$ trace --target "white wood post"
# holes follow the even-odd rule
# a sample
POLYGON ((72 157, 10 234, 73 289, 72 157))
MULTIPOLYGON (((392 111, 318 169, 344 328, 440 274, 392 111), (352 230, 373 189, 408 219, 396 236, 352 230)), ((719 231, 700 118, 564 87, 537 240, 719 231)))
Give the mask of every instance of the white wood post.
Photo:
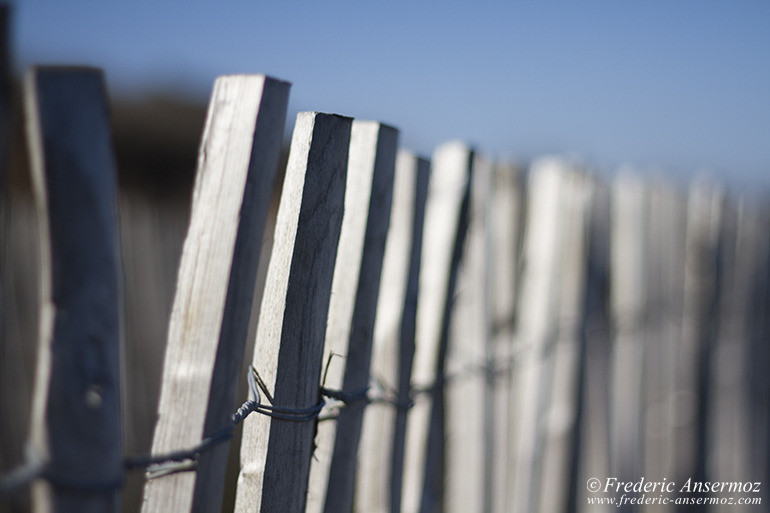
POLYGON ((647 270, 645 244, 647 202, 648 192, 646 183, 631 174, 623 173, 614 180, 612 194, 611 269, 611 307, 614 331, 614 340, 612 353, 611 400, 611 473, 620 480, 627 481, 637 479, 643 471, 644 401, 645 324, 647 311, 647 270))
POLYGON ((582 333, 586 312, 586 283, 588 268, 588 249, 589 225, 594 187, 594 181, 583 173, 572 172, 567 175, 562 198, 563 209, 561 215, 561 246, 558 258, 560 262, 557 272, 559 295, 555 321, 558 332, 549 343, 551 347, 546 349, 545 374, 542 384, 541 397, 545 398, 541 420, 542 434, 541 476, 536 476, 539 480, 537 511, 557 513, 570 510, 570 502, 576 486, 574 473, 576 434, 579 428, 578 421, 581 387, 581 369, 584 348, 582 333))
MULTIPOLYGON (((658 181, 652 183, 648 194, 646 248, 647 259, 645 344, 644 413, 643 471, 645 476, 657 479, 673 479, 674 467, 674 436, 675 422, 673 404, 675 400, 674 383, 677 374, 676 351, 680 344, 683 291, 684 257, 684 210, 679 204, 677 193, 671 185, 658 181)), ((646 505, 645 511, 672 511, 673 505, 646 505)), ((680 364, 692 366, 696 362, 692 361, 680 364)))
POLYGON ((537 479, 540 474, 538 464, 542 439, 538 424, 541 414, 541 406, 544 399, 540 394, 544 372, 544 360, 548 346, 555 337, 557 320, 560 254, 562 239, 560 228, 562 224, 567 171, 564 162, 553 158, 544 158, 533 163, 530 172, 527 194, 527 222, 524 233, 520 296, 517 302, 517 323, 514 340, 515 365, 513 371, 513 393, 511 411, 512 436, 510 448, 513 465, 508 500, 508 512, 531 512, 537 499, 537 479))
POLYGON ((685 254, 683 312, 681 341, 676 355, 677 373, 674 385, 676 398, 673 408, 676 413, 676 428, 674 433, 675 461, 674 475, 678 482, 685 482, 689 478, 705 478, 706 443, 704 430, 706 410, 700 407, 701 399, 707 393, 700 384, 707 381, 709 352, 715 330, 717 295, 717 272, 718 248, 723 207, 723 192, 714 185, 698 180, 691 184, 688 195, 685 236, 685 254))
POLYGON ((436 149, 433 155, 433 167, 427 200, 423 235, 414 363, 412 374, 412 385, 419 389, 431 388, 430 392, 418 394, 408 417, 403 479, 403 495, 402 512, 413 513, 419 510, 432 511, 442 499, 443 469, 443 405, 444 358, 460 254, 467 225, 472 152, 462 143, 447 143, 436 149))
POLYGON ((374 334, 374 343, 371 366, 372 396, 389 402, 373 402, 365 409, 355 490, 355 510, 375 513, 400 512, 407 408, 410 395, 409 387, 414 349, 415 323, 419 278, 422 233, 431 162, 402 150, 397 155, 391 216, 385 249, 374 334))
POLYGON ((345 197, 345 208, 335 266, 324 347, 322 384, 326 389, 340 390, 357 401, 324 409, 321 416, 332 415, 333 419, 319 423, 316 435, 314 456, 311 466, 307 508, 310 513, 352 511, 355 474, 369 375, 376 312, 385 243, 391 210, 398 131, 392 127, 369 121, 354 121, 352 126, 345 197))
MULTIPOLYGON (((287 107, 289 84, 260 75, 237 75, 218 78, 214 85, 200 151, 189 228, 183 249, 169 327, 157 422, 152 447, 153 454, 161 454, 190 447, 228 425, 237 401, 235 395, 238 383, 245 375, 242 363, 262 236, 274 181, 287 107)), ((228 449, 226 444, 221 444, 200 455, 196 472, 186 472, 151 480, 145 486, 143 512, 180 511, 213 511, 221 502, 228 449)))
MULTIPOLYGON (((334 267, 342 222, 351 127, 351 118, 305 111, 297 116, 276 224, 274 242, 259 318, 253 364, 271 395, 275 406, 303 410, 319 404, 322 357, 334 267)), ((302 512, 305 508, 316 421, 289 421, 253 413, 245 420, 241 448, 241 464, 236 501, 236 512, 302 512)), ((264 392, 261 401, 267 403, 264 392)))
POLYGON ((444 510, 449 512, 490 511, 491 495, 487 494, 485 477, 492 464, 487 450, 487 429, 491 428, 491 407, 489 403, 492 397, 490 366, 492 321, 489 293, 491 276, 489 268, 490 246, 489 224, 491 193, 491 164, 477 154, 473 160, 471 195, 468 228, 462 260, 460 265, 450 328, 446 367, 446 426, 445 430, 446 472, 444 492, 444 510))
POLYGON ((588 498, 598 496, 586 488, 587 480, 599 476, 610 476, 609 428, 610 346, 609 290, 610 256, 610 190, 603 182, 597 181, 593 188, 589 231, 587 243, 588 271, 586 280, 585 309, 583 330, 582 381, 581 385, 582 393, 579 418, 579 432, 576 440, 579 445, 573 485, 576 489, 571 494, 570 500, 575 500, 574 505, 570 503, 567 509, 588 513, 608 512, 615 508, 610 505, 588 504, 588 498))
POLYGON ((489 264, 491 275, 489 282, 489 307, 491 312, 492 346, 489 356, 493 372, 491 384, 493 388, 492 408, 493 432, 487 443, 487 459, 493 463, 488 465, 487 472, 491 474, 486 481, 487 493, 490 498, 492 511, 499 513, 506 511, 506 498, 510 477, 509 445, 510 441, 510 405, 513 392, 512 384, 513 346, 513 328, 515 304, 517 298, 519 250, 520 245, 523 204, 522 176, 519 169, 510 165, 497 165, 492 174, 491 201, 489 214, 490 248, 489 264))

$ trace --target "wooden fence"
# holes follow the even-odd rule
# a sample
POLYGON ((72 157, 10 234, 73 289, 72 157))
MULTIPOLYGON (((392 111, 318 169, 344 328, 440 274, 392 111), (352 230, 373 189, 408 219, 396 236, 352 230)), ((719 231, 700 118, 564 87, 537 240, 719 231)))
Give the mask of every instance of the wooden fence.
MULTIPOLYGON (((308 111, 297 115, 277 213, 271 207, 291 85, 262 75, 226 75, 215 82, 201 142, 187 230, 177 268, 175 257, 185 219, 118 192, 105 88, 99 69, 42 67, 30 70, 23 90, 35 208, 21 198, 3 196, 2 319, 2 508, 12 511, 140 511, 385 512, 530 512, 613 511, 618 505, 593 500, 620 497, 604 486, 609 480, 761 482, 760 491, 742 494, 765 504, 770 473, 768 351, 769 223, 767 212, 707 182, 694 182, 685 190, 624 172, 608 183, 562 158, 539 158, 525 170, 490 160, 462 142, 439 146, 429 160, 399 149, 398 130, 382 123, 308 111), (153 428, 151 455, 124 451, 124 440, 153 428), (167 327, 166 342, 140 342, 154 364, 135 369, 138 340, 167 327), (157 417, 120 406, 134 395, 157 397, 157 417), (29 292, 17 273, 34 267, 40 293, 29 292), (21 364, 36 359, 34 387, 26 390, 21 364)), ((716 502, 692 510, 733 511, 718 501, 740 495, 719 491, 700 495, 716 502)), ((676 511, 681 506, 660 503, 619 507, 623 511, 676 511)))

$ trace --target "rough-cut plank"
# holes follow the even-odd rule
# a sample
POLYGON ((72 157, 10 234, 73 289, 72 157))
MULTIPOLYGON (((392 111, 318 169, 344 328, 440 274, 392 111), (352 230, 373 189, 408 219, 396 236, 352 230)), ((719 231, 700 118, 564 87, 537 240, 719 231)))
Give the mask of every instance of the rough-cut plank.
MULTIPOLYGON (((672 476, 674 471, 674 445, 675 411, 671 406, 676 399, 674 392, 674 380, 679 371, 676 366, 676 351, 680 345, 684 264, 684 209, 680 208, 677 195, 672 186, 662 181, 652 183, 648 199, 647 228, 647 276, 645 364, 645 425, 643 446, 644 476, 672 476)), ((674 505, 660 504, 646 508, 651 511, 660 512, 673 511, 674 505)), ((681 364, 692 366, 695 360, 681 364)))
POLYGON ((591 478, 597 476, 610 476, 609 433, 609 367, 610 345, 609 294, 609 265, 610 196, 609 189, 603 182, 595 183, 592 198, 588 245, 588 272, 586 280, 585 313, 582 329, 583 346, 581 380, 582 396, 578 414, 579 431, 576 435, 577 451, 576 467, 571 482, 576 489, 570 492, 570 502, 566 510, 590 513, 604 513, 614 510, 615 506, 590 504, 587 499, 595 496, 584 484, 591 478))
POLYGON ((33 185, 38 208, 41 231, 41 310, 38 370, 33 408, 32 439, 33 446, 49 459, 48 483, 38 482, 33 496, 35 511, 88 512, 119 511, 119 488, 123 478, 120 385, 121 292, 116 209, 116 169, 110 136, 107 98, 101 72, 91 68, 44 68, 32 69, 27 77, 25 92, 33 185))
POLYGON ((722 209, 722 193, 714 186, 697 180, 690 187, 687 203, 687 216, 685 235, 684 295, 683 304, 682 335, 676 357, 678 371, 674 385, 676 397, 673 408, 676 413, 676 428, 674 432, 674 446, 676 466, 673 474, 678 481, 684 482, 690 478, 705 477, 705 434, 700 427, 705 424, 705 410, 699 406, 699 397, 706 392, 701 386, 705 379, 707 358, 716 306, 716 293, 717 246, 719 239, 719 227, 722 209))
POLYGON ((611 399, 611 436, 612 475, 623 481, 637 479, 642 471, 641 463, 644 392, 643 388, 644 328, 646 301, 646 258, 645 245, 647 186, 641 179, 630 174, 622 174, 613 182, 611 242, 611 305, 614 333, 612 356, 611 399))
POLYGON ((415 324, 419 277, 422 233, 431 162, 402 150, 397 156, 392 209, 385 250, 374 333, 374 343, 371 368, 374 395, 403 401, 404 406, 373 402, 365 409, 355 489, 355 510, 379 513, 400 511, 404 446, 410 378, 414 351, 415 324))
POLYGON ((487 367, 491 362, 491 346, 492 316, 489 303, 490 275, 489 265, 490 239, 489 229, 491 181, 491 163, 477 154, 473 162, 471 193, 468 228, 463 255, 459 270, 456 297, 450 328, 446 367, 446 438, 445 442, 446 462, 444 496, 444 510, 450 512, 489 512, 491 508, 491 494, 486 493, 487 474, 492 467, 485 445, 491 426, 491 406, 492 390, 487 367))
POLYGON ((493 172, 489 226, 491 234, 489 264, 492 275, 489 285, 493 346, 491 350, 491 362, 494 371, 492 385, 493 389, 492 408, 493 433, 486 443, 487 458, 492 462, 487 470, 492 475, 486 480, 487 492, 491 498, 492 512, 503 513, 506 509, 506 494, 509 487, 509 447, 510 439, 509 408, 513 392, 511 367, 512 363, 513 321, 518 281, 517 274, 521 230, 523 194, 521 174, 518 168, 505 164, 497 166, 493 172))
POLYGON ((448 329, 460 257, 467 224, 472 159, 474 154, 463 144, 455 142, 443 145, 436 149, 433 156, 433 168, 426 207, 417 318, 414 364, 411 383, 418 388, 433 387, 430 391, 417 396, 408 418, 403 485, 403 511, 410 513, 420 510, 430 511, 442 501, 443 472, 444 364, 448 335, 448 329))
POLYGON ((541 405, 545 398, 540 396, 544 371, 544 360, 549 343, 556 334, 555 330, 558 299, 561 231, 566 168, 562 161, 554 158, 544 158, 533 163, 527 191, 527 224, 525 228, 522 252, 522 270, 520 296, 517 302, 517 326, 514 335, 515 366, 513 370, 514 390, 511 409, 512 438, 511 442, 512 484, 509 488, 509 512, 533 512, 532 504, 537 500, 537 483, 541 436, 538 422, 541 416, 541 405))
MULTIPOLYGON (((227 425, 236 402, 235 393, 238 380, 243 379, 242 361, 263 231, 274 180, 287 108, 289 84, 260 75, 222 76, 215 82, 201 144, 188 233, 183 248, 174 303, 171 314, 156 428, 152 448, 153 453, 164 453, 189 447, 227 425)), ((213 511, 221 502, 227 446, 222 444, 201 455, 196 473, 181 473, 148 482, 145 488, 143 511, 147 513, 167 511, 213 511)))
POLYGON ((676 356, 678 371, 674 385, 677 399, 674 404, 676 415, 676 428, 674 433, 675 461, 674 476, 678 482, 685 482, 690 478, 704 480, 706 476, 706 440, 705 436, 706 398, 708 391, 702 384, 708 383, 708 361, 715 331, 717 299, 717 276, 719 232, 723 208, 723 192, 716 186, 699 180, 691 184, 688 196, 685 242, 684 288, 682 330, 681 339, 676 356))
POLYGON ((361 394, 368 386, 374 327, 385 243, 391 208, 398 133, 396 129, 370 121, 354 121, 352 126, 345 197, 345 208, 336 260, 325 340, 323 387, 339 390, 360 400, 342 407, 332 405, 321 413, 335 416, 336 420, 319 423, 315 441, 316 446, 311 467, 307 508, 310 513, 352 511, 356 462, 365 403, 361 394))
POLYGON ((549 342, 545 364, 546 368, 542 381, 540 396, 544 398, 542 417, 539 422, 543 431, 542 435, 541 474, 538 478, 538 501, 532 510, 557 513, 576 509, 568 507, 577 485, 573 476, 576 436, 579 430, 580 368, 583 363, 581 333, 585 315, 586 297, 585 285, 588 268, 587 242, 593 186, 593 181, 583 174, 573 172, 567 176, 562 198, 563 209, 561 216, 561 246, 558 257, 560 263, 557 272, 559 294, 557 309, 553 320, 557 333, 549 342))
MULTIPOLYGON (((306 112, 297 116, 275 230, 274 244, 261 308, 253 363, 278 407, 304 409, 318 404, 322 355, 334 268, 342 221, 351 123, 351 119, 335 115, 306 112)), ((316 421, 295 422, 254 414, 245 420, 241 449, 241 470, 238 481, 236 512, 275 512, 288 513, 304 511, 316 421)))

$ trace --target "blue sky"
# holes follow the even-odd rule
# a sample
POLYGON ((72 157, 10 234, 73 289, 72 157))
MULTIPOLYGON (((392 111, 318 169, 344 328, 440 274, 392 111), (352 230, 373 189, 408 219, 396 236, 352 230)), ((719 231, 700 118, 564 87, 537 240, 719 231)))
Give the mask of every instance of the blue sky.
POLYGON ((215 76, 227 73, 266 73, 292 82, 291 110, 319 110, 386 122, 400 128, 402 145, 428 155, 434 146, 449 139, 465 139, 492 156, 524 159, 554 152, 578 157, 606 172, 626 163, 680 178, 705 170, 733 184, 770 189, 770 2, 670 0, 666 1, 482 2, 346 2, 90 1, 22 0, 15 2, 14 45, 17 68, 33 63, 81 63, 103 67, 113 95, 169 90, 205 101, 215 76))

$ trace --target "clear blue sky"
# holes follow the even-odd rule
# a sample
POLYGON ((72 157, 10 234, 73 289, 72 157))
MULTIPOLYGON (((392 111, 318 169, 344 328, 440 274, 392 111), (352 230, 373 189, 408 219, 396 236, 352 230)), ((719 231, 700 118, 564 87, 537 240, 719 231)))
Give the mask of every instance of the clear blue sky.
POLYGON ((320 110, 387 122, 402 129, 402 145, 426 154, 447 139, 464 139, 493 156, 525 158, 547 153, 577 155, 607 171, 627 162, 646 170, 653 167, 680 177, 705 169, 733 183, 770 189, 770 1, 694 1, 466 2, 398 1, 394 2, 172 1, 92 1, 19 0, 15 4, 14 48, 19 68, 32 63, 84 63, 105 68, 112 95, 181 88, 185 95, 205 99, 216 75, 228 73, 266 73, 292 82, 292 110, 320 110))

